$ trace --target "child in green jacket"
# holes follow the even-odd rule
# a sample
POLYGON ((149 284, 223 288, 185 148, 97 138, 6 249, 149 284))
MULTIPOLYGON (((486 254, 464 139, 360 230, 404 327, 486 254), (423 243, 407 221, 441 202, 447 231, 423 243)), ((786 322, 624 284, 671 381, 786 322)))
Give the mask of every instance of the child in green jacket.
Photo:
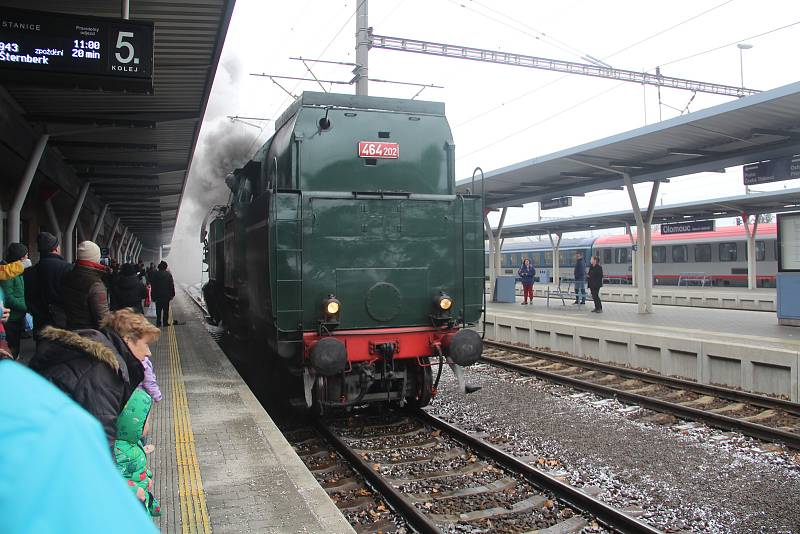
POLYGON ((152 446, 145 447, 141 440, 149 431, 149 417, 153 402, 151 397, 143 390, 137 389, 131 396, 117 420, 117 438, 114 444, 114 454, 117 466, 120 472, 126 480, 131 489, 149 512, 151 516, 160 516, 160 505, 152 493, 153 482, 152 473, 147 467, 147 453, 152 452, 152 446))
MULTIPOLYGON (((10 315, 4 326, 8 344, 14 357, 18 357, 21 338, 24 328, 25 315, 27 311, 25 297, 25 287, 22 272, 13 276, 0 276, 0 290, 2 290, 4 306, 10 309, 10 315)), ((5 266, 18 262, 28 263, 28 248, 23 243, 11 243, 7 249, 5 257, 5 266)))

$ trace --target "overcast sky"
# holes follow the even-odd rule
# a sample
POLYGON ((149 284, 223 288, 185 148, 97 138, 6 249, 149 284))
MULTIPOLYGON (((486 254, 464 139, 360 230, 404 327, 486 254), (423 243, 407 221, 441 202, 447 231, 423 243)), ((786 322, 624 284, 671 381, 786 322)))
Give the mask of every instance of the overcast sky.
MULTIPOLYGON (((566 0, 562 1, 480 0, 369 0, 369 20, 376 33, 577 61, 588 54, 618 68, 652 71, 658 65, 664 75, 739 86, 741 82, 738 41, 754 45, 743 53, 744 86, 757 89, 770 89, 800 80, 800 64, 794 57, 800 37, 800 2, 793 0, 675 0, 671 2, 566 0)), ((369 52, 370 77, 442 85, 445 89, 426 89, 419 98, 444 102, 456 145, 457 178, 465 178, 478 164, 486 171, 677 116, 687 106, 692 93, 662 88, 662 107, 654 89, 631 83, 376 49, 369 52)), ((270 120, 229 123, 228 114, 275 120, 292 99, 268 79, 249 75, 256 72, 310 78, 302 62, 289 60, 291 56, 349 62, 355 59, 355 12, 358 0, 297 0, 293 2, 266 2, 262 0, 237 0, 194 161, 198 161, 221 131, 252 139, 253 151, 274 131, 270 120)), ((674 179, 661 187, 659 202, 666 204, 744 193, 740 167, 723 174, 703 174, 674 179)), ((544 212, 547 217, 564 217, 630 208, 626 193, 612 190, 574 199, 574 207, 544 212)), ((174 241, 176 251, 197 240, 197 214, 207 208, 184 201, 174 241)), ((317 78, 348 81, 352 76, 347 66, 316 64, 313 71, 317 78)), ((370 95, 411 98, 417 90, 411 87, 372 83, 370 95)), ((692 112, 728 101, 728 97, 698 94, 688 107, 692 112)), ((509 210, 507 224, 536 219, 536 204, 509 210)), ((209 165, 193 165, 186 196, 191 194, 193 184, 213 182, 213 177, 198 177, 209 165)), ((315 82, 285 81, 284 86, 296 95, 303 90, 321 90, 315 82)), ((795 181, 759 186, 758 191, 798 186, 795 181)), ((354 86, 338 85, 333 92, 354 93, 354 86)))

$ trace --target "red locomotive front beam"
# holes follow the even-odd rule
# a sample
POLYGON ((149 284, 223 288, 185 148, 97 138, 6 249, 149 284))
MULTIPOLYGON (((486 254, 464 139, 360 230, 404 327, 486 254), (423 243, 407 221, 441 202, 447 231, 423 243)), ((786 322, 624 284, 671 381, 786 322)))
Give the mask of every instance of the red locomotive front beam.
MULTIPOLYGON (((429 327, 409 327, 407 328, 394 328, 334 331, 329 337, 334 337, 343 343, 347 350, 347 360, 351 362, 359 362, 382 359, 382 355, 376 346, 388 343, 395 344, 396 350, 393 359, 408 359, 438 355, 436 347, 441 345, 446 337, 459 331, 459 328, 451 328, 437 329, 429 327)), ((315 332, 305 332, 303 336, 304 346, 304 357, 308 360, 311 349, 323 337, 315 332)))

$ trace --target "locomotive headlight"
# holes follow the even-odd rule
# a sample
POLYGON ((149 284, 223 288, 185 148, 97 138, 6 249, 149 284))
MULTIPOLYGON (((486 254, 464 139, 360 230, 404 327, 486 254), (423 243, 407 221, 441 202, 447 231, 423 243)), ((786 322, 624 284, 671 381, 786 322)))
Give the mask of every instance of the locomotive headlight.
POLYGON ((453 305, 453 300, 450 296, 443 292, 440 292, 434 299, 433 305, 434 307, 434 311, 437 315, 446 314, 450 311, 453 305))
POLYGON ((326 320, 336 320, 341 308, 341 304, 339 300, 331 293, 328 297, 323 300, 322 305, 322 310, 326 320))

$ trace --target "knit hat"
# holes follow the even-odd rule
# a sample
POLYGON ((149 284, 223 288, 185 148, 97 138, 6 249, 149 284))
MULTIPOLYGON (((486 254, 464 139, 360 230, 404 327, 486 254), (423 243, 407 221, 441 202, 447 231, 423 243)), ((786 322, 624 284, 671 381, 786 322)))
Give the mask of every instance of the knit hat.
POLYGON ((59 239, 54 235, 48 232, 41 232, 37 237, 37 247, 39 252, 49 253, 57 247, 59 246, 59 239))
POLYGON ((28 254, 28 248, 24 244, 20 243, 11 243, 8 247, 6 253, 6 260, 8 263, 17 261, 21 259, 28 254))
POLYGON ((101 256, 101 252, 99 246, 93 242, 89 241, 82 241, 77 248, 77 259, 97 263, 99 263, 101 256))

